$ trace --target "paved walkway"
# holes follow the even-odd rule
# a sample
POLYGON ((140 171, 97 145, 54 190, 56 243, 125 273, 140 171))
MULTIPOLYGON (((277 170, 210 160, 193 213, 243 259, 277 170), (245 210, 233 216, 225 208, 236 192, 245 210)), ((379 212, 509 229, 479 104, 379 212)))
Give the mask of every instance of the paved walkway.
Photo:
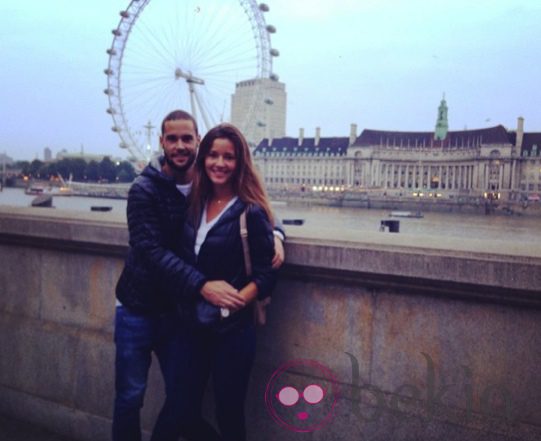
POLYGON ((37 426, 32 425, 26 422, 22 422, 0 414, 0 441, 76 441, 53 433, 37 426))

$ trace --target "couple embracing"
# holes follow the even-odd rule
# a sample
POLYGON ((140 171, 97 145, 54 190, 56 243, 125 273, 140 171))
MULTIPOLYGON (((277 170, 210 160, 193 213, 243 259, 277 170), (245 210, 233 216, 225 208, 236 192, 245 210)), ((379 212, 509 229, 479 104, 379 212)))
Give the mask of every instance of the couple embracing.
POLYGON ((125 265, 116 288, 117 302, 115 321, 115 398, 113 420, 113 440, 141 441, 140 416, 153 351, 158 359, 165 386, 166 398, 152 433, 152 441, 176 440, 181 436, 187 440, 245 441, 244 403, 255 352, 254 304, 270 295, 276 279, 276 270, 283 262, 283 231, 275 227, 270 205, 261 181, 254 168, 246 140, 237 128, 229 124, 222 124, 212 129, 200 140, 196 121, 189 113, 178 110, 167 115, 162 123, 160 141, 164 155, 153 160, 136 179, 129 192, 127 211, 130 247, 125 265), (211 375, 213 380, 216 418, 220 434, 201 416, 201 407, 204 390, 211 375), (248 238, 244 247, 241 237, 241 218, 245 219, 248 238))

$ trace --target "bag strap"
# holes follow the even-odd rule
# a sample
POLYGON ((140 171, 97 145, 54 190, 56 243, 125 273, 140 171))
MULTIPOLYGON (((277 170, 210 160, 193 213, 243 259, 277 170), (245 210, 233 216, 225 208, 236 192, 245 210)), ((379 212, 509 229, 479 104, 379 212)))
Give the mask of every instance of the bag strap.
POLYGON ((252 269, 250 253, 248 241, 248 233, 246 217, 247 217, 247 208, 242 213, 240 217, 240 232, 242 245, 243 249, 245 266, 246 275, 249 277, 252 273, 252 269))

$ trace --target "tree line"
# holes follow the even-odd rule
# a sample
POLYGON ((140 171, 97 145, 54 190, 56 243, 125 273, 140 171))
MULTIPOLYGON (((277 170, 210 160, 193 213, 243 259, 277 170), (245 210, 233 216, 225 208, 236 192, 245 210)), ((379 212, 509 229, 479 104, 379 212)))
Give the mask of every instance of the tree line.
POLYGON ((20 170, 21 175, 36 179, 48 180, 53 179, 59 175, 67 181, 71 175, 73 181, 104 182, 132 182, 136 175, 135 170, 130 162, 126 161, 115 163, 109 157, 105 157, 99 162, 92 160, 88 162, 81 158, 66 158, 52 162, 44 162, 37 159, 30 161, 18 161, 8 168, 20 170))

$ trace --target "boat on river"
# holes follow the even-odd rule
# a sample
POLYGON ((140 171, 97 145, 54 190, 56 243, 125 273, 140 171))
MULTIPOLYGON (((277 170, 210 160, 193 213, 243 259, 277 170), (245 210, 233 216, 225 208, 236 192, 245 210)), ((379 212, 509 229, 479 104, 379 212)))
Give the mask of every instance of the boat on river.
POLYGON ((299 226, 304 224, 304 219, 296 218, 294 219, 282 219, 282 223, 285 225, 295 225, 299 226))
POLYGON ((35 184, 36 185, 31 185, 26 188, 25 190, 25 194, 30 195, 40 195, 46 192, 46 188, 44 186, 35 184))
POLYGON ((103 206, 99 205, 101 206, 91 206, 90 209, 92 211, 107 212, 112 210, 114 208, 111 206, 103 206))
POLYGON ((413 218, 422 218, 425 216, 419 211, 414 211, 416 212, 410 211, 393 211, 388 215, 391 217, 413 218))
POLYGON ((53 197, 52 195, 46 194, 40 194, 35 197, 31 202, 31 206, 34 207, 52 207, 53 197))
POLYGON ((25 194, 38 196, 39 195, 51 195, 58 196, 71 195, 72 193, 71 188, 65 186, 57 187, 49 186, 45 186, 38 184, 30 184, 25 190, 25 194))

